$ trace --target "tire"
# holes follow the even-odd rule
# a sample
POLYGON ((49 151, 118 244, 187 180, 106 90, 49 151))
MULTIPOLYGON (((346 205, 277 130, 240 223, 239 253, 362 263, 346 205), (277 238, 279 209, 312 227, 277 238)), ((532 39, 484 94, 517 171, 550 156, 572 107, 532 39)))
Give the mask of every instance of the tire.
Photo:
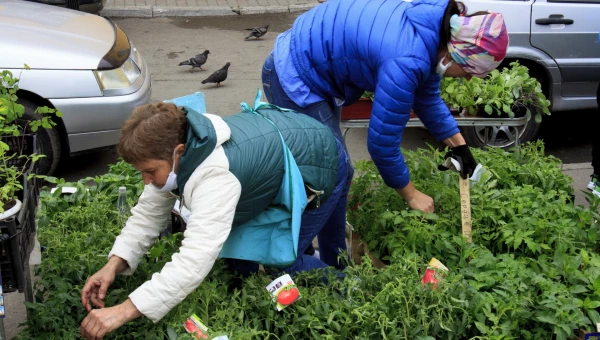
MULTIPOLYGON (((37 153, 45 155, 46 156, 38 160, 39 174, 44 175, 53 175, 58 167, 62 154, 63 149, 61 144, 60 133, 56 126, 52 129, 38 128, 37 133, 38 145, 40 149, 37 153)), ((36 109, 40 106, 32 102, 18 98, 18 102, 24 106, 24 113, 22 120, 27 121, 41 118, 41 115, 35 113, 36 109)))
POLYGON ((65 0, 65 7, 70 9, 79 10, 79 0, 65 0))
POLYGON ((524 127, 511 127, 503 126, 481 127, 462 127, 462 134, 467 144, 472 147, 496 147, 506 149, 510 148, 514 146, 518 134, 519 138, 519 144, 534 140, 538 135, 541 125, 535 121, 534 111, 532 114, 531 118, 524 127), (486 134, 487 129, 487 144, 485 140, 486 134))

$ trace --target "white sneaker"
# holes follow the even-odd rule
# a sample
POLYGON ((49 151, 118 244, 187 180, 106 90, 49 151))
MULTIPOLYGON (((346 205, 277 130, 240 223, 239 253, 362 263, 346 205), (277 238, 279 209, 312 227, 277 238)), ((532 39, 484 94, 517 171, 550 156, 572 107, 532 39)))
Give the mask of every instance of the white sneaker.
POLYGON ((600 183, 596 183, 596 184, 592 191, 593 194, 600 198, 600 183))

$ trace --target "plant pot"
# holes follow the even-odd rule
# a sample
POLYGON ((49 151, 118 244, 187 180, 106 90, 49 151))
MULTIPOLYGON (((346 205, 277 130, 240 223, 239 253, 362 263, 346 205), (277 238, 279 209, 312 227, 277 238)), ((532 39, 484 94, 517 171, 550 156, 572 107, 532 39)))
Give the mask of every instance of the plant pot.
POLYGON ((20 200, 16 199, 15 201, 15 205, 9 209, 0 214, 0 221, 2 221, 17 215, 21 209, 22 205, 22 203, 20 200))
MULTIPOLYGON (((341 116, 341 120, 367 119, 370 119, 371 111, 372 111, 373 101, 369 98, 361 98, 353 104, 343 107, 341 116)), ((415 113, 411 109, 410 118, 414 118, 417 117, 415 113)))
POLYGON ((5 292, 12 292, 18 290, 22 290, 24 287, 23 265, 21 260, 18 242, 19 240, 19 233, 17 224, 17 220, 22 212, 27 210, 20 200, 16 200, 15 205, 0 215, 0 235, 2 238, 0 241, 0 270, 2 277, 2 290, 5 292))
POLYGON ((342 108, 341 120, 362 119, 369 119, 372 109, 373 104, 371 99, 367 98, 361 98, 356 102, 350 105, 346 106, 342 108))

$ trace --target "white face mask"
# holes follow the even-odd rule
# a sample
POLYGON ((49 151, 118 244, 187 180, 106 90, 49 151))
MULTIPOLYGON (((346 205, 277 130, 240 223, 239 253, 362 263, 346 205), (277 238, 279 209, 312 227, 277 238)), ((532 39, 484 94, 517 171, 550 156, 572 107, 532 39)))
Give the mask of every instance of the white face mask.
POLYGON ((439 62, 436 67, 436 73, 440 75, 444 75, 446 71, 450 68, 453 63, 452 59, 448 64, 444 65, 443 62, 446 58, 445 55, 439 62))
POLYGON ((174 149, 173 158, 173 165, 172 170, 169 174, 166 182, 161 188, 155 187, 159 192, 169 192, 173 190, 178 188, 177 181, 177 175, 174 171, 175 163, 175 157, 176 153, 174 149))

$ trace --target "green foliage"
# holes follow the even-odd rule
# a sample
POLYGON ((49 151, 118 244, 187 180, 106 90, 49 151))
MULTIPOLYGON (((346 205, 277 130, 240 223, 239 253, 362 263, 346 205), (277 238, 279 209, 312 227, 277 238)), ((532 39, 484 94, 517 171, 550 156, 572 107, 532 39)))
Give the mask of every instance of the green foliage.
MULTIPOLYGON (((561 173, 559 160, 544 156, 541 143, 525 145, 518 155, 494 148, 487 151, 473 150, 475 157, 495 174, 489 182, 472 186, 473 243, 469 244, 460 236, 458 173, 436 171, 445 153, 432 149, 404 153, 415 185, 435 198, 436 214, 426 214, 409 210, 398 194, 385 186, 372 163, 359 162, 351 190, 348 218, 370 248, 390 264, 386 269, 377 269, 365 258, 362 264, 349 267, 339 277, 334 272, 315 271, 296 275, 294 279, 302 293, 302 299, 278 313, 265 286, 279 274, 262 272, 243 280, 219 259, 206 280, 156 325, 145 318, 138 319, 107 335, 106 339, 189 339, 181 324, 194 312, 213 330, 237 339, 572 339, 576 329, 592 329, 600 319, 600 271, 598 209, 600 199, 591 201, 592 210, 566 203, 571 187, 570 179, 561 173), (436 289, 421 285, 420 280, 431 257, 439 258, 450 270, 436 289)), ((28 305, 31 316, 19 339, 78 339, 79 325, 87 313, 80 303, 80 291, 86 279, 106 263, 106 257, 122 224, 115 207, 119 185, 125 185, 133 204, 143 189, 141 177, 131 166, 121 162, 111 167, 109 174, 71 184, 52 178, 59 186, 76 186, 80 189, 71 196, 43 193, 39 217, 39 241, 48 248, 42 255, 42 264, 38 269, 36 302, 28 305)), ((133 276, 118 276, 106 298, 108 306, 118 304, 169 260, 180 244, 182 234, 160 238, 144 257, 133 276)))
MULTIPOLYGON (((514 119, 516 113, 523 113, 529 117, 534 113, 536 122, 541 123, 542 114, 550 114, 549 108, 551 104, 542 91, 541 86, 538 80, 530 76, 528 68, 516 62, 509 63, 511 67, 493 71, 484 79, 474 77, 469 80, 447 77, 442 78, 440 88, 441 96, 445 103, 451 107, 466 109, 469 114, 476 115, 485 113, 489 115, 495 114, 499 116, 504 115, 514 119)), ((373 100, 374 92, 365 91, 361 97, 373 100)))
POLYGON ((364 91, 361 97, 362 98, 364 98, 373 100, 374 98, 374 93, 369 91, 364 91))
POLYGON ((438 258, 457 275, 463 275, 469 287, 477 290, 470 302, 468 315, 472 317, 478 332, 474 335, 497 339, 532 339, 543 338, 570 339, 579 328, 592 329, 599 318, 596 309, 600 302, 600 295, 593 285, 600 286, 600 264, 598 255, 600 231, 597 200, 590 202, 592 209, 567 203, 571 190, 571 179, 561 172, 560 163, 556 158, 543 156, 543 142, 527 144, 517 155, 499 149, 473 150, 475 158, 487 167, 495 176, 486 183, 473 185, 471 189, 472 229, 473 244, 468 244, 462 239, 459 209, 458 173, 438 172, 435 167, 442 162, 444 152, 435 150, 404 151, 413 182, 421 190, 434 198, 436 209, 435 215, 408 210, 399 195, 386 187, 372 162, 359 162, 351 190, 349 204, 348 219, 372 253, 390 263, 417 254, 425 261, 433 257, 438 258))
POLYGON ((541 85, 536 79, 530 76, 528 68, 512 61, 511 67, 493 71, 484 79, 474 77, 467 81, 459 78, 443 78, 441 85, 441 97, 449 105, 465 109, 468 113, 473 115, 485 112, 490 115, 495 113, 499 116, 504 114, 511 118, 515 117, 515 111, 524 110, 526 115, 530 116, 533 109, 536 122, 541 122, 541 113, 550 114, 549 108, 550 102, 542 92, 541 85))
POLYGON ((4 137, 0 140, 0 213, 4 212, 4 206, 14 200, 16 192, 23 189, 22 183, 22 177, 27 171, 32 163, 37 161, 44 156, 35 154, 27 155, 22 154, 18 151, 22 148, 23 139, 18 137, 22 136, 24 132, 36 132, 40 126, 44 128, 52 128, 55 124, 51 119, 51 115, 62 116, 60 112, 46 107, 39 107, 36 112, 42 116, 40 119, 36 119, 23 123, 20 120, 25 112, 24 106, 17 103, 18 81, 9 70, 0 71, 0 137, 4 137), (11 150, 5 139, 12 139, 13 149, 11 150))

